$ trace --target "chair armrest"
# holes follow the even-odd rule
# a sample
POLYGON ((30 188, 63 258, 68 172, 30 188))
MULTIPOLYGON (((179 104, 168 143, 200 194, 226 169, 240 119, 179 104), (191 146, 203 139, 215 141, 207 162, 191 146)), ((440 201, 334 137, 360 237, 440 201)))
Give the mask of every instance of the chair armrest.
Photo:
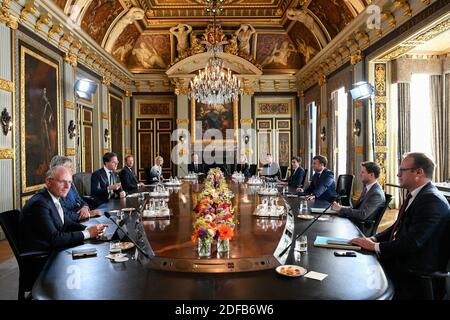
POLYGON ((27 251, 29 252, 24 252, 20 254, 20 258, 25 259, 43 258, 45 258, 49 256, 49 252, 45 251, 27 251))
POLYGON ((450 272, 428 272, 416 270, 408 270, 408 272, 409 274, 421 277, 432 278, 449 278, 450 276, 450 272))

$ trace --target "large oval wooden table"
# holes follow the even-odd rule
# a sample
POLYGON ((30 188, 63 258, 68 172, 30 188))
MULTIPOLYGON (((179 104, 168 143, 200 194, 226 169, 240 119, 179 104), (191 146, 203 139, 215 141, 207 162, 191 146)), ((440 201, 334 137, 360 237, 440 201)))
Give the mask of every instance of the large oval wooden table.
MULTIPOLYGON (((238 223, 228 257, 218 256, 214 249, 211 258, 197 258, 196 243, 191 242, 192 226, 192 209, 203 184, 183 182, 181 188, 171 191, 169 206, 173 214, 169 220, 140 218, 136 212, 124 219, 124 227, 150 257, 150 260, 139 254, 137 259, 130 259, 134 255, 131 250, 129 262, 114 263, 105 258, 109 250, 109 242, 90 242, 79 248, 96 246, 97 257, 73 260, 69 249, 53 253, 35 284, 32 292, 35 299, 250 299, 390 299, 394 291, 375 255, 357 251, 357 257, 335 257, 333 249, 320 248, 312 246, 317 235, 351 238, 361 234, 348 219, 330 215, 323 215, 329 219, 316 222, 306 233, 308 237, 308 252, 302 256, 300 261, 294 261, 293 247, 288 251, 286 263, 300 265, 308 270, 328 274, 326 278, 321 281, 301 277, 293 278, 280 275, 274 270, 278 263, 274 256, 274 252, 283 248, 287 240, 294 237, 312 222, 297 219, 299 199, 278 197, 278 204, 285 204, 289 212, 288 217, 280 220, 271 220, 257 217, 252 214, 260 201, 254 187, 230 181, 229 185, 235 195, 233 202, 238 223), (292 220, 292 235, 287 225, 292 220)), ((111 201, 101 208, 105 210, 139 206, 137 196, 111 201)), ((325 207, 324 203, 309 203, 315 207, 325 207)), ((95 219, 91 219, 88 224, 95 223, 95 219)))

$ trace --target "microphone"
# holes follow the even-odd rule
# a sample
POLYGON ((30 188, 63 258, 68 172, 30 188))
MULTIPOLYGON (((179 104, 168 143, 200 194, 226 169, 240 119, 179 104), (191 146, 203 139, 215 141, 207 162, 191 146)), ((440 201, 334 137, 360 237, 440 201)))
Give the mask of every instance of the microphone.
POLYGON ((280 258, 282 257, 298 238, 304 234, 323 214, 330 208, 334 201, 339 200, 342 198, 346 197, 345 192, 344 190, 341 190, 340 194, 334 197, 333 201, 331 201, 329 205, 308 225, 305 229, 294 238, 291 242, 278 256, 280 258))
POLYGON ((134 241, 127 231, 122 228, 111 216, 111 214, 107 211, 105 211, 103 215, 115 223, 114 224, 127 236, 127 237, 146 258, 150 259, 149 255, 134 241))

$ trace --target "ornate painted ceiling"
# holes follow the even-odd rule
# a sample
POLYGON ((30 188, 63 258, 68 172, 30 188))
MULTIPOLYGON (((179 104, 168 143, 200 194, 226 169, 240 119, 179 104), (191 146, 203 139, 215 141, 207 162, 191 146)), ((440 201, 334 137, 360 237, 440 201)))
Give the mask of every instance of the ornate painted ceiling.
MULTIPOLYGON (((205 51, 208 43, 214 43, 214 31, 208 28, 213 18, 205 13, 205 0, 52 0, 57 6, 121 64, 134 73, 145 74, 162 73, 178 62, 188 57, 205 51)), ((217 17, 216 41, 223 43, 225 52, 239 56, 254 64, 265 74, 294 74, 304 66, 369 4, 369 0, 223 0, 224 13, 217 17)))

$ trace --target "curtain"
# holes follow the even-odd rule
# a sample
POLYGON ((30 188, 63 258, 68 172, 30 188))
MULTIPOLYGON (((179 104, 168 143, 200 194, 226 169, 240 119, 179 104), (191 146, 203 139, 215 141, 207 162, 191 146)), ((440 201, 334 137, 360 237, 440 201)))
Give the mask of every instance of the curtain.
POLYGON ((450 121, 450 104, 448 95, 450 90, 449 82, 450 78, 450 74, 445 75, 445 104, 444 101, 444 95, 441 75, 430 75, 430 101, 432 116, 432 136, 433 134, 432 147, 436 164, 436 168, 434 176, 434 181, 439 182, 445 181, 450 178, 450 159, 449 155, 450 143, 449 131, 450 121))
POLYGON ((410 100, 410 83, 398 83, 398 159, 401 159, 403 154, 410 151, 410 111, 411 107, 410 100))

